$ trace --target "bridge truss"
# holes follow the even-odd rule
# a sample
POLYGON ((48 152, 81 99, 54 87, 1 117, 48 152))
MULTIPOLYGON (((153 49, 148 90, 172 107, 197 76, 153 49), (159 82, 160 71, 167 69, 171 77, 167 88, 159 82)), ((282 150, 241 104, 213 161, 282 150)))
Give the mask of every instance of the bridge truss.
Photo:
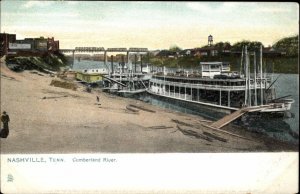
POLYGON ((107 68, 107 53, 110 52, 125 52, 127 56, 127 63, 129 63, 129 57, 130 53, 136 53, 136 55, 138 54, 140 55, 149 53, 148 48, 128 48, 130 49, 124 48, 110 48, 104 49, 104 47, 75 47, 75 49, 61 49, 59 50, 63 53, 72 53, 73 57, 73 60, 72 67, 74 66, 75 56, 75 52, 84 53, 89 53, 104 52, 104 59, 105 59, 104 63, 107 68))

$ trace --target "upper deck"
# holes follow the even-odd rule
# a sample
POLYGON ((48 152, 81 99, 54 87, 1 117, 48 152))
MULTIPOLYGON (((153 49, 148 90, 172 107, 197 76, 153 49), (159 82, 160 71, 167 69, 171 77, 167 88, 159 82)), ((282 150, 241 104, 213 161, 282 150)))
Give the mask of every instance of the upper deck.
MULTIPOLYGON (((191 77, 173 76, 153 75, 150 81, 153 83, 164 85, 173 85, 183 87, 189 87, 203 89, 218 90, 222 89, 223 90, 245 90, 246 82, 247 81, 243 78, 227 79, 217 79, 205 77, 191 77)), ((256 80, 256 88, 266 88, 269 86, 270 82, 270 78, 263 78, 262 81, 262 86, 260 86, 261 80, 262 79, 258 78, 256 80)), ((254 79, 250 79, 250 88, 253 89, 255 88, 254 79)))

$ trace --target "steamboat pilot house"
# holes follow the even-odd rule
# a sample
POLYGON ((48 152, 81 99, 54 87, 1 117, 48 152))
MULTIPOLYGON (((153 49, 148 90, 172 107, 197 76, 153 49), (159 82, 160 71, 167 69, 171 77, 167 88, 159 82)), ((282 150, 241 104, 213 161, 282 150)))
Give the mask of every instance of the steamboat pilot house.
POLYGON ((202 75, 202 77, 207 77, 212 78, 216 75, 219 75, 223 73, 229 73, 230 71, 230 64, 225 62, 200 62, 200 67, 202 75))

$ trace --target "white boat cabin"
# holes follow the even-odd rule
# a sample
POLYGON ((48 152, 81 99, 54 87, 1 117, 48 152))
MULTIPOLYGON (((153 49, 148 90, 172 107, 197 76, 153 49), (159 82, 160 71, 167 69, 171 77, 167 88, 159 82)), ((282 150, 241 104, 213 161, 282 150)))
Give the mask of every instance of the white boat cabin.
POLYGON ((225 62, 200 62, 200 66, 202 77, 207 77, 212 78, 216 75, 221 75, 223 73, 229 73, 230 71, 230 64, 225 62))

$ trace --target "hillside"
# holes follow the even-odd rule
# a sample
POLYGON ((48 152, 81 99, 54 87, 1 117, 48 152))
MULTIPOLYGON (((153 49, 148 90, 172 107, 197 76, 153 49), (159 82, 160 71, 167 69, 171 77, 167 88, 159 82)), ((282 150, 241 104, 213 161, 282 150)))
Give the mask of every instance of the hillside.
POLYGON ((299 50, 298 47, 299 43, 298 38, 299 40, 299 35, 297 35, 295 36, 283 38, 276 42, 273 46, 274 49, 281 50, 286 52, 286 56, 289 57, 297 57, 298 55, 299 50))
MULTIPOLYGON (((216 56, 195 56, 171 57, 164 56, 164 53, 157 56, 151 56, 148 60, 148 62, 154 65, 161 66, 176 68, 198 68, 201 61, 223 61, 230 62, 233 71, 238 71, 240 68, 240 56, 237 54, 233 54, 234 52, 238 52, 242 50, 243 46, 247 46, 250 51, 256 51, 258 52, 262 43, 257 41, 240 41, 231 46, 229 42, 224 42, 217 43, 213 46, 217 49, 219 54, 216 56), (226 48, 230 48, 231 53, 222 54, 222 52, 220 52, 226 48)), ((284 54, 267 54, 263 56, 263 68, 266 72, 271 73, 299 73, 298 56, 298 40, 299 36, 286 37, 281 39, 274 44, 271 49, 276 52, 282 53, 284 54)), ((168 53, 168 50, 163 50, 163 52, 168 53)), ((201 47, 206 48, 207 46, 201 47)))

